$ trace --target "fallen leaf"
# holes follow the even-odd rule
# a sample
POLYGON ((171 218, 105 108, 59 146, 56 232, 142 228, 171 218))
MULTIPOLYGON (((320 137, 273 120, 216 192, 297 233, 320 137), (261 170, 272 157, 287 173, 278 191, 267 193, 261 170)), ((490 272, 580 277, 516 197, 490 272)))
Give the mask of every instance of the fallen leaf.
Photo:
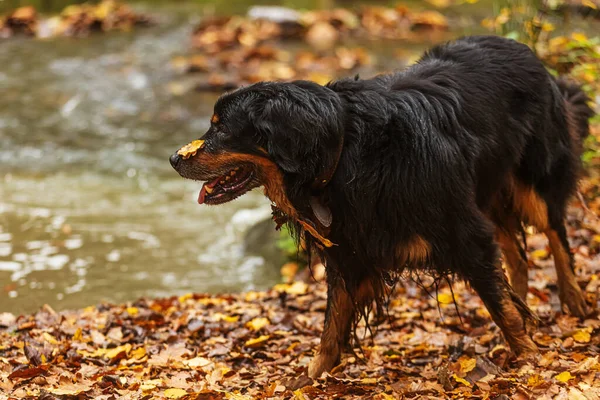
POLYGON ((455 381, 469 387, 473 386, 471 384, 471 383, 462 378, 461 378, 455 374, 453 374, 452 377, 455 381))
POLYGON ((528 378, 527 385, 531 387, 535 387, 540 385, 546 382, 547 381, 538 374, 533 374, 535 375, 532 375, 528 378))
POLYGON ((169 388, 164 391, 164 394, 167 399, 178 399, 187 395, 188 393, 187 391, 179 388, 169 388))
POLYGON ((143 391, 149 391, 153 390, 158 386, 162 386, 164 382, 160 379, 152 379, 150 380, 144 380, 140 385, 140 389, 143 391))
POLYGON ((281 292, 285 292, 289 294, 292 294, 301 295, 306 293, 308 287, 306 283, 299 281, 297 281, 291 284, 278 284, 273 287, 274 290, 281 292))
POLYGON ((254 339, 247 340, 244 344, 245 347, 259 347, 263 345, 264 343, 270 339, 270 335, 263 335, 259 337, 254 339))
POLYGON ((212 361, 206 358, 200 357, 196 357, 189 360, 185 360, 183 363, 188 366, 193 368, 202 367, 209 365, 213 363, 212 361))
POLYGON ((554 380, 555 379, 561 382, 566 383, 570 380, 575 378, 570 374, 570 372, 569 371, 565 371, 561 373, 554 376, 554 380))
POLYGON ((138 308, 134 307, 127 307, 126 312, 131 316, 135 316, 137 315, 139 311, 138 308))
POLYGON ((58 345, 59 343, 57 339, 53 336, 47 332, 44 332, 42 335, 45 340, 49 343, 54 345, 58 345))
POLYGON ((246 323, 246 327, 251 330, 256 331, 258 331, 264 327, 269 325, 270 323, 269 319, 267 318, 261 317, 257 317, 246 323))
POLYGON ((70 383, 62 384, 56 388, 46 388, 47 391, 53 394, 60 396, 76 396, 89 391, 93 388, 89 384, 83 383, 72 383, 68 382, 70 383))
POLYGON ((16 370, 8 375, 8 379, 12 380, 19 379, 29 379, 46 373, 48 368, 45 366, 39 366, 41 367, 36 367, 24 368, 16 370))
POLYGON ((581 330, 576 331, 572 336, 575 341, 579 343, 586 343, 590 342, 591 338, 591 336, 589 330, 585 329, 581 329, 581 330))
POLYGON ((475 368, 477 364, 477 360, 473 358, 466 358, 468 359, 463 359, 459 360, 460 364, 460 369, 461 373, 467 373, 471 371, 475 368))
POLYGON ((238 321, 240 317, 238 316, 233 316, 227 315, 220 313, 214 313, 212 317, 213 320, 218 322, 219 321, 223 321, 233 323, 238 321))
POLYGON ((452 294, 448 293, 438 293, 437 299, 439 303, 444 304, 453 304, 454 300, 452 294))

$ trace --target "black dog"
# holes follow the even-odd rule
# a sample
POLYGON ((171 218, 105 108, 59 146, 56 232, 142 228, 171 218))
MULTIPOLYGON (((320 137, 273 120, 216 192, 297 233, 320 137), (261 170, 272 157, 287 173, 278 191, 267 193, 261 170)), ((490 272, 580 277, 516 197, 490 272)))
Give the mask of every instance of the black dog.
POLYGON ((469 37, 433 48, 408 70, 367 80, 344 79, 322 86, 311 82, 259 83, 225 94, 217 101, 211 127, 202 138, 187 145, 171 157, 171 163, 183 177, 207 181, 200 192, 199 203, 216 204, 227 202, 260 185, 276 207, 276 221, 289 223, 327 263, 328 303, 320 350, 307 371, 312 378, 336 365, 360 310, 383 299, 389 274, 405 269, 424 269, 436 274, 453 274, 465 279, 481 298, 515 354, 529 353, 538 350, 526 332, 526 324, 532 317, 524 301, 527 290, 527 259, 518 239, 524 222, 547 234, 556 265, 561 303, 580 318, 587 314, 584 295, 576 282, 564 224, 566 203, 575 190, 580 169, 581 140, 589 133, 588 119, 593 113, 581 88, 553 78, 525 45, 501 37, 469 37), (500 248, 504 253, 512 286, 506 281, 499 258, 500 248))

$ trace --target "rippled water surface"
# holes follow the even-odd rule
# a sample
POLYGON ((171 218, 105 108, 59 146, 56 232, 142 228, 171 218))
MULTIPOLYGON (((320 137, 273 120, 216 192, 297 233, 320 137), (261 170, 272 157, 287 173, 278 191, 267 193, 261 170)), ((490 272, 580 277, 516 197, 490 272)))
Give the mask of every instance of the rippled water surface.
POLYGON ((127 34, 98 35, 83 40, 59 39, 44 41, 19 39, 2 42, 0 49, 0 219, 0 311, 25 312, 47 303, 56 308, 79 307, 105 300, 117 302, 145 295, 169 295, 192 291, 229 291, 269 286, 278 280, 278 268, 261 257, 244 252, 244 229, 269 214, 269 205, 260 193, 252 193, 233 203, 216 208, 198 206, 195 201, 200 184, 181 180, 166 161, 172 152, 206 130, 215 97, 193 93, 179 97, 170 94, 174 76, 168 66, 173 55, 186 51, 193 21, 202 13, 170 8, 161 14, 160 26, 127 34))

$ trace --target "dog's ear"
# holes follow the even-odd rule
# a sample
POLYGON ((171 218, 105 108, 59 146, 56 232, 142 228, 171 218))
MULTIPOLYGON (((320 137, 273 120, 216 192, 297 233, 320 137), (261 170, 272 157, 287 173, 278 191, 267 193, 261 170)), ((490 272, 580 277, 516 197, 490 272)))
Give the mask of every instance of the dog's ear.
POLYGON ((342 107, 340 97, 332 90, 312 82, 304 81, 273 84, 269 95, 254 103, 251 118, 257 133, 266 141, 265 146, 271 158, 286 172, 294 175, 304 183, 308 183, 334 169, 339 157, 339 149, 343 139, 342 107))

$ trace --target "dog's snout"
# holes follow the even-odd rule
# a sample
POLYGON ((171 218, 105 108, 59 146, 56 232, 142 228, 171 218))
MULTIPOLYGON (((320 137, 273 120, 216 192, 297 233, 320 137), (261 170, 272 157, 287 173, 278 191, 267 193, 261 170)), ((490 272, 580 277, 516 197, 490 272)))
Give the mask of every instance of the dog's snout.
POLYGON ((170 156, 169 161, 173 168, 177 168, 178 165, 182 158, 178 153, 174 153, 174 154, 170 156))

